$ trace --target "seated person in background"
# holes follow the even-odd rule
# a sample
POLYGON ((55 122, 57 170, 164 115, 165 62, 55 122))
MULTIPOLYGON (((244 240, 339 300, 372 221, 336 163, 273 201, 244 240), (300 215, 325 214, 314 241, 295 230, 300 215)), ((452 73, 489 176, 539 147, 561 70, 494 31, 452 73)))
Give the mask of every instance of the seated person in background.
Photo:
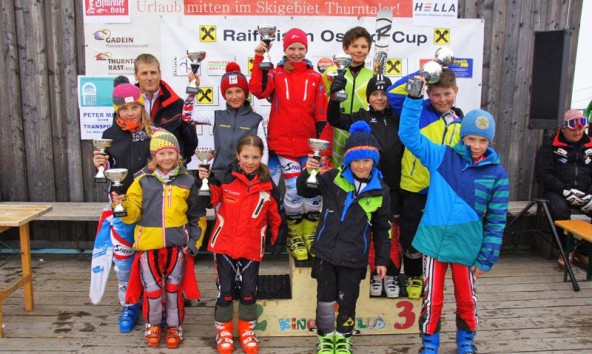
MULTIPOLYGON (((579 110, 573 109, 565 112, 563 127, 555 132, 548 140, 544 142, 539 152, 540 156, 537 160, 540 164, 539 173, 544 192, 543 197, 549 201, 548 206, 553 220, 561 220, 570 219, 572 209, 577 209, 588 216, 592 216, 592 140, 585 132, 589 122, 579 110)), ((563 258, 558 258, 559 266, 564 266, 563 258)), ((561 234, 563 245, 565 242, 565 236, 561 234)))

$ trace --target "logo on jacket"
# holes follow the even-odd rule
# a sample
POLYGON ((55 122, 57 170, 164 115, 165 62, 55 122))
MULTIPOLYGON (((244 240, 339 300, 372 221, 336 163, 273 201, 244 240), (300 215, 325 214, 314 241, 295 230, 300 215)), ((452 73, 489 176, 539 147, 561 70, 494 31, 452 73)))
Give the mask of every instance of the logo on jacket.
POLYGON ((567 150, 566 150, 562 148, 558 148, 553 152, 556 154, 560 156, 562 156, 566 157, 567 155, 567 150))
POLYGON ((377 119, 375 117, 371 117, 370 119, 370 123, 377 123, 377 119))

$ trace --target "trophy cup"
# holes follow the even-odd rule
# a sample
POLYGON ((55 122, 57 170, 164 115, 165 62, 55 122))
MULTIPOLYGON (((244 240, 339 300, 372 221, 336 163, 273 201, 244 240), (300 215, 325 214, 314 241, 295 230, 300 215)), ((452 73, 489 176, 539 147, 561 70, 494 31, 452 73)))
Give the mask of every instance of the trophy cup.
POLYGON ((443 67, 447 67, 451 66, 454 62, 454 56, 453 52, 449 48, 443 47, 442 47, 438 49, 437 50, 435 54, 435 60, 443 67))
POLYGON ((263 70, 268 70, 274 67, 272 63, 269 56, 270 44, 274 39, 278 27, 271 25, 258 25, 257 29, 261 37, 261 40, 266 44, 267 50, 263 55, 263 61, 259 63, 259 67, 263 70))
MULTIPOLYGON (((98 149, 101 153, 101 154, 105 155, 107 154, 105 150, 106 149, 110 147, 112 143, 112 139, 93 139, 93 143, 94 147, 98 149)), ((106 183, 107 180, 104 173, 104 166, 103 165, 99 166, 98 171, 94 178, 96 183, 106 183)))
MULTIPOLYGON (((206 57, 206 51, 187 50, 187 56, 190 61, 191 70, 195 75, 200 66, 201 61, 206 57)), ((199 90, 196 83, 196 79, 193 79, 190 83, 186 88, 186 94, 198 94, 199 90)))
MULTIPOLYGON (((205 168, 209 170, 210 164, 209 162, 215 157, 216 151, 212 149, 208 148, 199 148, 195 150, 195 154, 200 161, 199 167, 205 168)), ((211 194, 207 178, 203 178, 202 181, 202 185, 198 192, 198 196, 210 196, 211 194)))
MULTIPOLYGON (((333 61, 338 67, 337 72, 339 76, 344 77, 345 73, 345 69, 351 64, 352 60, 352 56, 344 53, 342 54, 338 54, 333 56, 333 61)), ((334 93, 331 99, 335 101, 342 102, 344 101, 349 97, 343 88, 342 90, 334 93)))
MULTIPOLYGON (((104 172, 105 176, 112 182, 113 182, 112 186, 112 190, 121 195, 119 187, 123 186, 121 182, 125 179, 128 173, 128 170, 123 168, 115 168, 113 169, 109 169, 104 172)), ((124 217, 128 215, 126 211, 121 204, 117 204, 113 209, 113 217, 124 217)))
MULTIPOLYGON (((431 61, 424 64, 421 69, 419 75, 423 77, 427 83, 432 84, 438 82, 439 79, 442 72, 442 66, 435 61, 431 61)), ((423 89, 424 83, 423 81, 414 77, 410 77, 406 85, 406 90, 410 96, 414 97, 418 97, 422 96, 423 89)))
MULTIPOLYGON (((315 160, 320 161, 321 157, 321 153, 329 147, 330 143, 329 141, 319 139, 309 138, 308 141, 309 147, 313 150, 313 154, 312 158, 317 159, 315 160)), ((314 188, 318 187, 318 181, 316 176, 318 172, 314 169, 310 174, 306 181, 307 187, 314 188)))

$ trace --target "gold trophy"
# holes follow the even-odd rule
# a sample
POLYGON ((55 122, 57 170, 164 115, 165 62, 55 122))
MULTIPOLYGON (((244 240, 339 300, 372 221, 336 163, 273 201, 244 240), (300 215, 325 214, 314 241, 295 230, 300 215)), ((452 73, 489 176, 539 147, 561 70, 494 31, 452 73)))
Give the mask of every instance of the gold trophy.
MULTIPOLYGON (((346 69, 352 62, 352 56, 344 53, 333 56, 333 61, 338 67, 337 72, 338 76, 344 77, 346 69)), ((331 99, 335 101, 342 102, 348 98, 348 95, 343 88, 342 90, 334 93, 331 99)))
MULTIPOLYGON (((196 74, 200 66, 201 61, 206 57, 206 51, 187 50, 187 56, 190 61, 191 71, 192 69, 193 74, 196 74)), ((199 90, 196 83, 196 79, 193 79, 190 83, 186 88, 186 94, 198 94, 199 90)))
MULTIPOLYGON (((93 146, 99 150, 101 154, 106 155, 106 149, 110 147, 112 143, 112 139, 93 139, 93 146)), ((98 167, 98 171, 94 178, 95 182, 98 183, 106 183, 107 179, 104 173, 104 166, 102 165, 98 167)))
MULTIPOLYGON (((208 148, 198 148, 195 150, 195 154, 200 161, 199 167, 206 168, 209 172, 210 165, 210 161, 216 156, 216 151, 212 149, 208 148)), ((207 177, 202 180, 202 185, 198 192, 198 196, 210 196, 211 194, 207 177)))
MULTIPOLYGON (((308 141, 309 147, 313 150, 313 154, 312 158, 317 159, 315 160, 320 161, 321 157, 321 153, 329 147, 330 142, 325 140, 319 139, 309 138, 308 141)), ((317 170, 312 170, 310 174, 306 181, 307 187, 313 188, 317 188, 319 184, 317 178, 317 170)))
MULTIPOLYGON (((115 168, 113 169, 109 169, 104 172, 106 178, 113 182, 112 186, 112 190, 121 195, 120 187, 124 186, 121 182, 125 179, 128 173, 128 170, 123 168, 115 168)), ((113 217, 123 217, 127 216, 127 212, 121 204, 117 204, 113 209, 113 217)))
POLYGON ((261 40, 266 44, 267 50, 263 55, 263 62, 259 63, 259 67, 263 70, 268 70, 274 67, 271 62, 269 54, 270 47, 270 43, 275 39, 275 35, 278 27, 271 25, 259 25, 257 28, 259 35, 260 33, 261 40))

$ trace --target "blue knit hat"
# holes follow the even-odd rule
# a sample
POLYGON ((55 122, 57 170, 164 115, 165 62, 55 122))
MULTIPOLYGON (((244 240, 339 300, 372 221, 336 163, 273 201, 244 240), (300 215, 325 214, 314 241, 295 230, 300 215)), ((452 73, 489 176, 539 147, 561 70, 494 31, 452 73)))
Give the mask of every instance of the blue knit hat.
POLYGON ((469 112, 463 117, 461 125, 460 134, 461 139, 467 135, 476 135, 484 137, 492 141, 495 135, 495 122, 492 115, 488 112, 484 110, 480 109, 476 109, 469 112))
POLYGON ((345 146, 345 151, 342 166, 348 166, 353 160, 364 159, 373 159, 375 167, 378 163, 379 159, 379 146, 377 141, 371 132, 370 126, 364 121, 358 121, 352 124, 349 131, 350 135, 347 140, 345 146))

